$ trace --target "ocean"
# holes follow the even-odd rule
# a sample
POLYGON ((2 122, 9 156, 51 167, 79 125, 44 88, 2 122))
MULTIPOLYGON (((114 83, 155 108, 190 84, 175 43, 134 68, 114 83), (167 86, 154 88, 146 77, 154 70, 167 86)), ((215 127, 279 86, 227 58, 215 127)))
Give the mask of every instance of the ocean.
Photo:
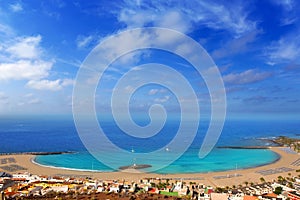
MULTIPOLYGON (((198 157, 199 149, 208 126, 208 121, 201 122, 196 136, 193 142, 189 148, 183 155, 168 166, 157 170, 154 172, 163 174, 208 172, 240 169, 264 165, 275 161, 279 158, 277 154, 269 150, 263 149, 232 149, 216 148, 222 146, 250 146, 275 145, 266 139, 282 135, 299 138, 300 130, 300 120, 227 120, 224 125, 223 131, 215 148, 211 151, 209 155, 202 159, 198 157)), ((76 153, 69 154, 37 156, 35 160, 36 163, 53 167, 68 168, 79 170, 112 171, 116 170, 101 163, 88 152, 82 143, 78 135, 73 121, 71 117, 7 117, 0 119, 0 153, 37 152, 50 152, 71 151, 76 153)), ((151 152, 159 148, 167 146, 168 142, 175 136, 178 125, 178 121, 174 120, 166 124, 159 134, 150 138, 138 139, 123 133, 114 122, 107 121, 100 124, 103 130, 107 133, 107 137, 116 145, 125 150, 132 153, 132 157, 120 157, 117 165, 123 166, 135 164, 150 164, 154 168, 159 167, 161 161, 173 153, 176 149, 168 149, 155 159, 146 158, 136 160, 134 154, 138 152, 146 153, 151 152)), ((108 148, 106 156, 120 156, 112 154, 108 148)), ((145 125, 148 122, 138 122, 145 125)), ((151 171, 151 167, 147 170, 151 171)))

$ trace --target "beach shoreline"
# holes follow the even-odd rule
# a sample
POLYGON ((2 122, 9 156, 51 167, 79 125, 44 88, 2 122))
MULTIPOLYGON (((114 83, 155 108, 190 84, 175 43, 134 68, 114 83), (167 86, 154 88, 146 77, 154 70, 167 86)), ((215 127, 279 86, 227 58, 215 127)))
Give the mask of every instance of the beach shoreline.
MULTIPOLYGON (((222 187, 242 184, 246 181, 250 183, 258 183, 260 178, 262 177, 267 181, 271 181, 275 179, 279 176, 288 176, 289 173, 297 175, 295 170, 300 168, 300 166, 293 166, 292 163, 296 160, 300 158, 300 155, 286 152, 283 147, 268 147, 280 157, 275 161, 266 165, 234 170, 202 173, 188 173, 168 174, 146 173, 134 169, 112 172, 101 172, 94 170, 79 170, 64 168, 60 168, 38 164, 34 161, 35 155, 23 154, 0 155, 0 159, 11 157, 16 161, 12 164, 21 166, 20 170, 16 170, 13 172, 6 171, 9 173, 17 173, 28 172, 32 174, 52 176, 58 175, 65 176, 80 176, 96 178, 104 180, 112 180, 123 179, 133 181, 138 181, 144 178, 154 178, 176 180, 181 179, 204 183, 208 185, 222 187), (274 174, 264 175, 259 172, 264 172, 271 169, 271 170, 282 169, 290 169, 286 171, 277 170, 280 172, 274 174)), ((6 170, 0 169, 2 171, 6 170)))
MULTIPOLYGON (((130 169, 134 169, 134 167, 130 166, 125 166, 121 167, 120 166, 118 171, 106 171, 98 170, 86 169, 74 168, 62 167, 50 165, 42 164, 37 161, 36 160, 36 156, 40 156, 39 155, 31 154, 28 155, 34 155, 34 156, 31 160, 31 162, 42 167, 46 167, 49 168, 66 170, 73 171, 87 172, 102 173, 108 173, 128 171, 130 169)), ((268 163, 255 165, 252 166, 239 168, 241 170, 249 169, 254 168, 261 167, 267 165, 269 165, 275 163, 279 160, 281 159, 281 155, 273 151, 273 153, 275 153, 277 157, 274 161, 268 163)), ((227 170, 219 170, 203 172, 186 172, 183 174, 191 174, 189 175, 198 174, 203 174, 221 172, 233 172, 236 170, 234 169, 229 169, 227 170)), ((184 173, 154 173, 159 175, 162 174, 166 174, 171 175, 182 174, 184 173)), ((137 169, 136 167, 135 173, 139 173, 150 174, 147 172, 139 171, 138 167, 137 169)), ((263 148, 260 149, 265 149, 270 150, 270 147, 265 147, 263 148)), ((247 149, 258 149, 256 148, 244 148, 247 149)), ((147 168, 152 166, 150 165, 147 168)), ((237 148, 240 149, 242 148, 237 148)))

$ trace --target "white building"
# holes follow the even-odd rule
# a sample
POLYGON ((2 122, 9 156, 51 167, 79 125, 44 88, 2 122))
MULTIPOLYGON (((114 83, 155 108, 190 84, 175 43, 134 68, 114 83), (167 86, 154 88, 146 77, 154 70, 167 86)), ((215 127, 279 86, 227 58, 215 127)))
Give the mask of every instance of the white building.
POLYGON ((27 172, 25 172, 23 173, 14 174, 12 175, 13 177, 11 178, 16 179, 24 179, 28 181, 30 180, 31 174, 27 172))
POLYGON ((119 193, 120 192, 119 189, 119 185, 111 185, 109 189, 110 189, 109 192, 119 193))
POLYGON ((68 191, 68 185, 63 185, 59 186, 51 186, 51 189, 56 192, 60 192, 67 193, 68 191))
POLYGON ((297 190, 288 187, 280 184, 278 183, 274 183, 271 185, 274 190, 276 189, 274 188, 281 187, 282 187, 283 191, 285 191, 292 192, 297 190))

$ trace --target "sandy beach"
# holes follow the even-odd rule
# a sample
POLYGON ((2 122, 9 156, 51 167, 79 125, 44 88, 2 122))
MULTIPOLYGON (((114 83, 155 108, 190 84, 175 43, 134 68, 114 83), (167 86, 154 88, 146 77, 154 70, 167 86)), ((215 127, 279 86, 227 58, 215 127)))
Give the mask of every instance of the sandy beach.
POLYGON ((300 155, 288 153, 281 147, 273 147, 269 149, 280 155, 280 159, 273 163, 266 165, 253 168, 219 172, 204 173, 182 174, 165 174, 143 173, 137 173, 138 171, 127 170, 126 172, 97 172, 79 171, 55 168, 47 167, 38 165, 32 162, 34 155, 1 155, 0 159, 13 158, 13 162, 4 164, 0 162, 0 171, 5 171, 3 167, 12 165, 21 167, 17 168, 11 172, 7 171, 9 173, 28 172, 32 174, 54 176, 52 175, 71 176, 86 176, 93 177, 105 180, 120 179, 124 179, 130 181, 137 181, 143 178, 156 178, 183 179, 187 182, 199 182, 213 186, 229 186, 242 184, 246 181, 249 183, 259 183, 262 176, 267 181, 275 180, 279 176, 288 176, 289 173, 296 175, 295 169, 300 169, 300 166, 292 165, 294 161, 300 159, 300 155), (272 170, 272 174, 263 174, 272 170))

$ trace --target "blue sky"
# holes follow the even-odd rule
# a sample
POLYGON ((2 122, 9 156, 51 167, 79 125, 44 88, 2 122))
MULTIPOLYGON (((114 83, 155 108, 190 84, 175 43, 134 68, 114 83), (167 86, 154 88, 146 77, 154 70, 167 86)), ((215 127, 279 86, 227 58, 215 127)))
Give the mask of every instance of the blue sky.
MULTIPOLYGON (((222 75, 227 95, 227 116, 232 117, 270 117, 287 118, 300 117, 300 35, 299 2, 295 0, 235 1, 145 1, 141 0, 133 1, 63 1, 59 0, 35 1, 6 1, 0 0, 0 115, 61 114, 70 114, 72 110, 72 91, 77 72, 85 58, 98 43, 115 34, 128 29, 154 26, 173 29, 188 35, 204 47, 217 65, 222 75)), ((208 112, 210 105, 207 90, 200 77, 196 77, 191 67, 184 67, 187 63, 183 60, 165 52, 153 51, 143 51, 126 55, 111 66, 111 70, 106 73, 106 80, 99 87, 97 105, 99 112, 106 112, 110 106, 109 95, 118 78, 131 67, 149 62, 155 62, 171 65, 177 70, 183 73, 192 84, 197 94, 201 109, 208 112), (108 92, 104 96, 101 91, 108 92)), ((172 111, 178 111, 178 101, 171 92, 162 87, 155 85, 148 85, 143 88, 132 97, 131 109, 138 111, 144 111, 153 103, 161 103, 172 111)), ((140 39, 125 42, 119 45, 127 45, 140 39)))

